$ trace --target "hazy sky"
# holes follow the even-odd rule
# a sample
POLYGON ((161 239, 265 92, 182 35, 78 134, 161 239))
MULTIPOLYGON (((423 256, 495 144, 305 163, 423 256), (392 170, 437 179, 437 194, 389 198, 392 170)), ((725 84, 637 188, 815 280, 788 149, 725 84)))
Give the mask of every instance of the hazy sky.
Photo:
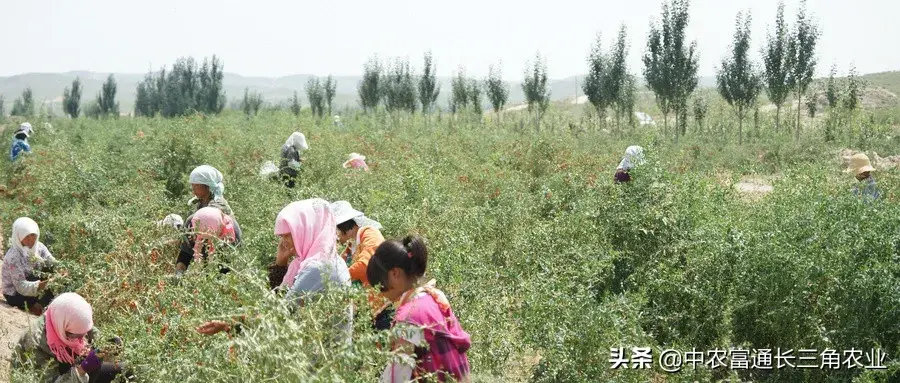
MULTIPOLYGON (((462 64, 471 75, 485 76, 489 65, 502 59, 505 79, 518 80, 526 63, 538 51, 547 58, 550 77, 559 78, 586 72, 585 58, 598 31, 608 47, 621 23, 629 28, 631 72, 638 74, 649 21, 659 15, 661 0, 592 1, 586 0, 519 1, 461 0, 449 1, 357 0, 281 1, 179 0, 133 1, 95 0, 0 0, 0 35, 5 36, 5 53, 0 61, 0 76, 32 72, 62 72, 72 70, 142 73, 187 55, 199 57, 215 54, 223 58, 226 71, 251 76, 278 76, 291 74, 360 75, 363 63, 374 53, 383 58, 409 57, 414 66, 420 69, 423 51, 433 50, 440 76, 451 75, 462 64)), ((808 7, 823 31, 818 51, 820 75, 836 63, 842 73, 853 62, 861 73, 900 69, 900 49, 895 45, 900 34, 900 0, 809 0, 808 7)), ((688 36, 700 45, 700 75, 713 75, 733 36, 735 14, 743 9, 752 11, 755 60, 768 28, 773 24, 778 0, 692 0, 688 36)), ((799 0, 786 0, 786 18, 793 24, 799 0)))

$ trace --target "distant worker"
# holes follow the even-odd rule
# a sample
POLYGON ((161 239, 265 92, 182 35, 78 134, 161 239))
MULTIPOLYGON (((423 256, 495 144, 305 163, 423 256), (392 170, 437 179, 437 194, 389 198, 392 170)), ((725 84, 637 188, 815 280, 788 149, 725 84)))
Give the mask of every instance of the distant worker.
POLYGON ((31 148, 28 142, 28 138, 33 134, 33 131, 30 123, 26 122, 20 125, 19 129, 15 132, 10 151, 10 157, 11 161, 15 161, 23 152, 27 153, 31 153, 31 148))
POLYGON ((299 132, 293 132, 288 138, 282 147, 281 154, 282 155, 281 166, 282 179, 288 188, 293 188, 295 185, 296 178, 300 169, 302 160, 301 157, 302 152, 309 149, 305 135, 299 132))
POLYGON ((342 122, 340 121, 340 117, 339 115, 335 115, 333 118, 333 125, 337 127, 342 128, 343 126, 342 122))
POLYGON ((631 178, 629 171, 639 165, 644 165, 643 148, 639 146, 629 146, 626 150, 623 158, 618 166, 614 177, 615 183, 622 183, 629 182, 631 178))
POLYGON ((361 155, 357 153, 351 153, 349 159, 343 163, 343 167, 346 168, 361 169, 368 172, 369 169, 365 161, 366 157, 361 155))
POLYGON ((863 153, 859 153, 850 157, 850 167, 846 172, 854 174, 858 182, 852 189, 853 195, 858 196, 862 195, 870 198, 874 200, 879 198, 880 194, 877 188, 875 179, 872 173, 875 169, 872 165, 867 155, 863 153))

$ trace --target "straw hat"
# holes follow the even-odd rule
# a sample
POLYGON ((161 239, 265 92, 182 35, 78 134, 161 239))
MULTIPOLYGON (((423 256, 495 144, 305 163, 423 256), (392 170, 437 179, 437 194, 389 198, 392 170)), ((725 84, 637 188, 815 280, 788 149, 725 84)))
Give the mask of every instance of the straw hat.
POLYGON ((857 175, 862 173, 867 172, 875 171, 875 169, 871 164, 870 160, 866 154, 862 153, 858 153, 850 157, 850 167, 845 171, 852 174, 857 175))

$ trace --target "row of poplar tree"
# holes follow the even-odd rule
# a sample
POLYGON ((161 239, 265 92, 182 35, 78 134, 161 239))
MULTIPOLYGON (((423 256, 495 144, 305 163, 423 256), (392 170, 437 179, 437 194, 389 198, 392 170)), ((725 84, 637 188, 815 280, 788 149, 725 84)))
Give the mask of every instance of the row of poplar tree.
MULTIPOLYGON (((813 20, 806 15, 804 0, 800 4, 795 24, 791 27, 784 21, 784 3, 779 3, 774 30, 767 32, 767 40, 762 50, 762 65, 757 65, 750 57, 751 16, 738 13, 731 51, 717 68, 717 90, 726 102, 733 107, 738 120, 739 143, 743 140, 743 121, 751 110, 758 114, 758 99, 763 89, 776 108, 775 129, 780 130, 781 110, 792 94, 796 100, 795 136, 799 138, 801 101, 806 96, 809 116, 814 116, 819 90, 809 93, 817 63, 815 51, 820 32, 813 20)), ((651 23, 646 49, 642 57, 644 79, 664 117, 664 132, 668 132, 669 114, 675 115, 674 139, 685 134, 689 102, 698 84, 698 55, 696 42, 688 42, 684 34, 689 21, 689 0, 664 0, 660 20, 651 23)), ((180 58, 168 72, 165 67, 156 72, 150 72, 137 86, 134 115, 173 117, 192 113, 219 114, 225 106, 222 62, 214 55, 200 65, 192 58, 180 58)), ((365 63, 363 78, 358 84, 359 104, 366 113, 382 108, 389 112, 428 113, 434 110, 441 87, 438 83, 432 53, 425 53, 422 75, 414 73, 407 59, 399 59, 383 64, 376 56, 365 63)), ((605 52, 599 35, 588 56, 588 71, 581 88, 596 112, 598 124, 605 124, 608 110, 614 113, 617 129, 623 117, 633 124, 636 82, 626 63, 628 53, 627 30, 622 26, 609 52, 605 52)), ((468 77, 464 67, 459 67, 451 81, 449 108, 452 113, 467 111, 480 115, 484 104, 483 94, 496 113, 502 111, 508 101, 509 86, 502 78, 501 65, 492 65, 485 80, 468 77)), ((527 67, 522 86, 528 107, 538 122, 550 103, 546 63, 539 54, 527 67)), ((824 93, 830 109, 854 110, 858 107, 861 84, 852 69, 845 90, 839 92, 833 69, 824 93)), ((313 114, 320 117, 331 110, 337 82, 329 75, 324 82, 315 77, 309 79, 305 89, 313 114)), ((86 113, 93 116, 118 115, 118 105, 115 101, 116 83, 111 74, 86 113)), ((64 92, 64 108, 67 115, 77 117, 80 112, 81 84, 78 78, 64 92)), ((249 115, 257 113, 263 103, 262 96, 247 89, 239 108, 249 115)), ((29 88, 14 103, 12 115, 33 115, 34 102, 29 88)), ((298 115, 302 107, 295 91, 289 107, 298 115)), ((705 113, 705 102, 695 98, 695 118, 705 113)))

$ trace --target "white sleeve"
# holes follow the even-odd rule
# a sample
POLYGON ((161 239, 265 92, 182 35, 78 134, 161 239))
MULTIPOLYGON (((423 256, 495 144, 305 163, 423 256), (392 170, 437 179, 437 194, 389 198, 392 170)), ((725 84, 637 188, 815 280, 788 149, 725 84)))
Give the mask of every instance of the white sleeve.
MULTIPOLYGON (((382 383, 403 383, 412 380, 413 366, 407 363, 399 362, 392 362, 387 365, 382 373, 381 380, 382 383)), ((416 346, 422 346, 425 341, 423 329, 415 327, 409 327, 401 331, 400 338, 416 346)))

